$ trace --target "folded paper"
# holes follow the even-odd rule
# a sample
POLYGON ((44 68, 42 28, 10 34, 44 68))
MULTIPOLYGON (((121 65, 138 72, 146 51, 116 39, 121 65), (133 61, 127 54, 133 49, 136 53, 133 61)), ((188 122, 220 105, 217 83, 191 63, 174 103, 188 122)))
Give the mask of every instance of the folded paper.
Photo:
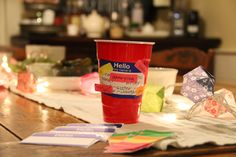
POLYGON ((167 137, 170 137, 174 135, 174 133, 170 132, 159 132, 151 130, 143 130, 135 132, 130 132, 118 134, 113 134, 109 139, 109 146, 105 148, 105 152, 108 153, 130 153, 135 152, 142 149, 151 147, 154 143, 167 137))
POLYGON ((36 87, 36 80, 33 74, 29 72, 25 71, 27 72, 22 72, 18 73, 17 89, 25 93, 31 93, 35 91, 36 87))
POLYGON ((164 100, 164 88, 163 86, 151 85, 147 85, 144 91, 144 92, 142 100, 141 111, 144 112, 161 112, 163 106, 164 100))
POLYGON ((213 75, 212 75, 208 72, 201 66, 200 66, 185 74, 183 77, 183 84, 181 90, 181 94, 187 97, 193 101, 195 103, 199 102, 204 99, 208 97, 213 95, 214 89, 215 79, 213 75))
POLYGON ((192 106, 187 115, 187 118, 190 118, 197 114, 203 114, 204 112, 213 117, 218 117, 223 114, 228 112, 232 114, 235 118, 236 116, 236 109, 235 100, 233 95, 232 92, 226 89, 223 89, 216 91, 213 96, 211 96, 199 102, 192 106))
POLYGON ((96 92, 94 86, 99 83, 99 74, 96 72, 92 72, 94 73, 90 73, 82 76, 81 78, 81 82, 80 87, 82 94, 87 95, 97 94, 99 92, 96 92))

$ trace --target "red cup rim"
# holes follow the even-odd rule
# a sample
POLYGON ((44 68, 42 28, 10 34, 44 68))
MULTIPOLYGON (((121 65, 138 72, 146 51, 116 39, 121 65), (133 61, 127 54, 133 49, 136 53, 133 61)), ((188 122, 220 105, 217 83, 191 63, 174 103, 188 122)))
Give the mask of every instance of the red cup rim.
POLYGON ((155 43, 156 42, 151 42, 137 41, 133 41, 119 40, 107 40, 101 39, 97 39, 93 41, 97 42, 101 42, 112 43, 116 43, 131 44, 143 44, 154 45, 155 43))

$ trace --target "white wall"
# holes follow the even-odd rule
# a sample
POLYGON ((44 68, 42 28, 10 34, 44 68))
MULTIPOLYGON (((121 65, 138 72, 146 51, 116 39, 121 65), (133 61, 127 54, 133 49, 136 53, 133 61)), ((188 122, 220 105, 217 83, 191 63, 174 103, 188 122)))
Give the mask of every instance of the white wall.
POLYGON ((5 14, 5 0, 0 0, 0 45, 5 45, 6 43, 6 35, 5 31, 6 33, 6 29, 5 14))
POLYGON ((236 53, 220 53, 215 56, 215 76, 217 81, 220 82, 228 84, 235 84, 236 86, 236 53))
POLYGON ((13 35, 19 34, 19 24, 21 19, 22 9, 22 1, 24 0, 0 0, 0 45, 9 45, 10 43, 10 37, 13 35))
POLYGON ((236 0, 191 0, 191 8, 197 9, 205 22, 205 33, 206 37, 218 37, 222 39, 222 44, 217 51, 215 58, 215 67, 214 65, 216 81, 220 82, 228 83, 232 84, 236 84, 236 70, 233 68, 236 68, 236 19, 236 0))
POLYGON ((205 21, 206 36, 213 37, 221 37, 222 41, 222 44, 220 48, 221 51, 234 51, 236 52, 236 17, 236 0, 191 0, 191 4, 192 8, 198 9, 201 16, 202 16, 205 21))

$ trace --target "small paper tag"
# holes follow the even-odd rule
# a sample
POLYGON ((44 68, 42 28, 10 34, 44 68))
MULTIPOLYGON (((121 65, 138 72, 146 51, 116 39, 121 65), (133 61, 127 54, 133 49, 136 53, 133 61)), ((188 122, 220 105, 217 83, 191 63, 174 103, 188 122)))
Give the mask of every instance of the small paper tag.
POLYGON ((107 63, 109 64, 106 64, 102 66, 99 68, 99 72, 100 76, 104 76, 103 75, 112 71, 113 71, 113 67, 112 67, 111 63, 107 63))
POLYGON ((128 73, 123 74, 115 73, 111 73, 110 76, 110 81, 119 82, 133 83, 137 83, 138 76, 134 74, 126 74, 128 73))
POLYGON ((135 67, 139 70, 144 74, 148 73, 147 72, 147 69, 145 65, 142 60, 138 60, 135 64, 135 67))
POLYGON ((112 86, 108 85, 100 84, 95 84, 95 90, 101 92, 108 93, 112 93, 113 89, 112 86))
POLYGON ((144 86, 139 86, 136 90, 136 94, 137 96, 142 95, 144 90, 144 86))

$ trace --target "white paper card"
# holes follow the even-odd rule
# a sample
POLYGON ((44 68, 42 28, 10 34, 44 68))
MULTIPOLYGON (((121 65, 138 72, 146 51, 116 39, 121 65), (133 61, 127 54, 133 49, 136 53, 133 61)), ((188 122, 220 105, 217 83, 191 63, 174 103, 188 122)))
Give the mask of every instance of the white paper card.
POLYGON ((21 141, 21 143, 28 144, 36 144, 49 145, 53 145, 72 146, 78 146, 82 147, 87 148, 98 141, 99 141, 99 137, 98 139, 96 135, 87 134, 74 134, 63 132, 58 133, 54 132, 38 132, 40 133, 35 133, 30 136, 27 138, 21 141))

